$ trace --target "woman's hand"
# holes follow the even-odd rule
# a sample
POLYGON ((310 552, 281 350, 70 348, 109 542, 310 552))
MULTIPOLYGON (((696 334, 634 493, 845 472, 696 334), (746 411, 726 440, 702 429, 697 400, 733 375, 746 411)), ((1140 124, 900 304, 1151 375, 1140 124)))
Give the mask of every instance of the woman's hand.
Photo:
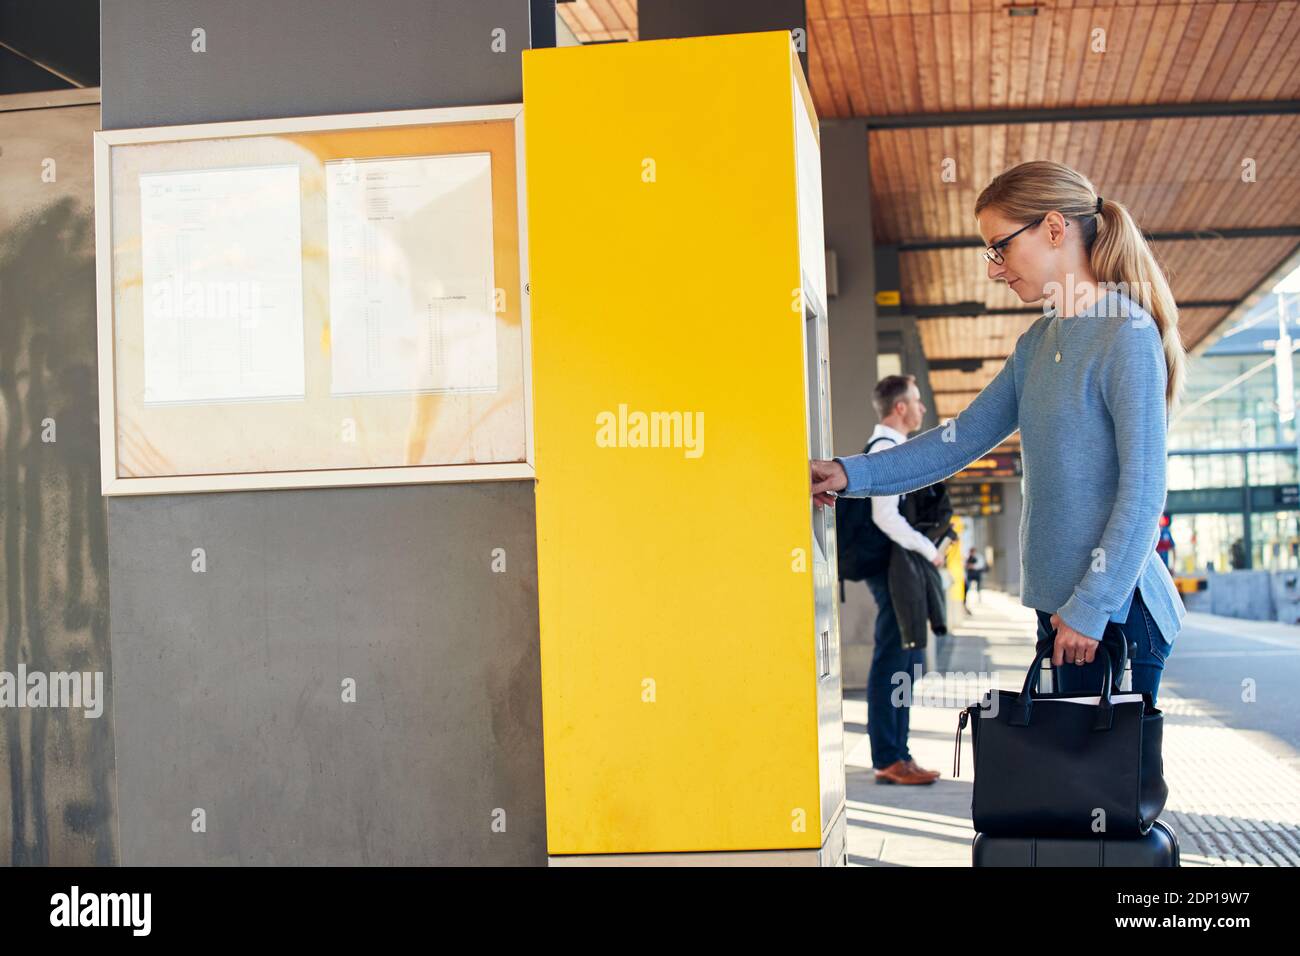
POLYGON ((1086 664, 1094 660, 1100 640, 1086 636, 1075 630, 1063 621, 1057 613, 1052 613, 1050 621, 1056 631, 1052 659, 1053 667, 1060 667, 1063 663, 1086 664))
POLYGON ((839 462, 832 460, 811 460, 812 497, 819 506, 827 505, 834 506, 835 497, 827 492, 837 492, 846 488, 848 481, 844 468, 839 462))

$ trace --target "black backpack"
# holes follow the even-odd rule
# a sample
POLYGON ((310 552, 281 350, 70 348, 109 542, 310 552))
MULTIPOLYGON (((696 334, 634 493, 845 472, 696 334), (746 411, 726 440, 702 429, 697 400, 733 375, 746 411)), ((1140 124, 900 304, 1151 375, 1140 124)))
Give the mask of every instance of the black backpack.
MULTIPOLYGON (((872 520, 871 498, 850 498, 842 497, 837 499, 834 509, 836 521, 836 534, 839 576, 841 580, 863 580, 867 577, 887 573, 893 541, 872 520)), ((881 440, 895 442, 892 438, 883 435, 872 439, 863 452, 868 454, 875 443, 881 440)))

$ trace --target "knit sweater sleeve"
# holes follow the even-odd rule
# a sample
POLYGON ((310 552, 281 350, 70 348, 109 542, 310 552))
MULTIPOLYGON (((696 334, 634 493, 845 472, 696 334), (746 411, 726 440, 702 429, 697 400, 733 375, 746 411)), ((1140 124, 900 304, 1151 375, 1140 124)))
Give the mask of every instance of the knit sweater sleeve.
POLYGON ((1162 344, 1152 319, 1127 320, 1119 324, 1104 357, 1100 383, 1104 404, 1113 422, 1119 474, 1114 503, 1089 567, 1058 614, 1065 623, 1083 635, 1100 640, 1110 617, 1127 601, 1155 547, 1166 494, 1166 408, 1165 391, 1167 371, 1162 344))
POLYGON ((849 485, 839 493, 847 498, 904 494, 927 486, 951 476, 998 445, 1018 429, 1018 397, 1014 367, 1024 339, 1022 334, 1015 349, 996 376, 954 420, 936 426, 897 446, 878 452, 835 458, 845 469, 849 485))

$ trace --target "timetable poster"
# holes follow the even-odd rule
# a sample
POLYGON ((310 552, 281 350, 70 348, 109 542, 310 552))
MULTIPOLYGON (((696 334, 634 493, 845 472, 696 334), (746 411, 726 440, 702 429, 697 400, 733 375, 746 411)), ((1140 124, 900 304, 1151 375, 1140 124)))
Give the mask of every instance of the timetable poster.
POLYGON ((326 164, 329 258, 331 393, 337 396, 413 392, 491 392, 498 388, 490 153, 332 161, 326 164))
POLYGON ((305 392, 299 166, 286 165, 140 174, 144 384, 144 405, 303 399, 305 392))

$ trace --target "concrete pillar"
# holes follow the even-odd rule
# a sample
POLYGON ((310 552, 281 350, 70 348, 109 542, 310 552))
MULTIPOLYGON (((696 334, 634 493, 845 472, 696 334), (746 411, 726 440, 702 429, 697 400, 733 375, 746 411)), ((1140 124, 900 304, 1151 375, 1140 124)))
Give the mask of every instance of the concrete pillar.
MULTIPOLYGON (((533 481, 140 496, 107 501, 122 864, 544 864, 546 860, 533 481), (498 547, 507 553, 507 573, 490 573, 491 554, 498 547), (207 572, 191 574, 190 553, 205 548, 207 572), (341 681, 356 680, 356 703, 341 702, 341 681), (195 810, 204 812, 206 832, 192 830, 195 810)), ((522 101, 521 52, 531 41, 529 0, 387 0, 379 5, 336 0, 122 0, 102 5, 104 128, 522 101), (206 52, 191 52, 195 29, 205 32, 206 52)))
MULTIPOLYGON (((821 123, 821 144, 826 248, 835 255, 836 294, 828 301, 834 447, 837 455, 861 453, 878 419, 871 398, 877 378, 877 340, 876 279, 868 170, 868 144, 865 124, 859 120, 837 120, 821 123)), ((869 665, 876 606, 864 582, 844 582, 840 616, 843 681, 846 688, 864 688, 869 665)))
POLYGON ((984 578, 990 585, 1016 596, 1020 593, 1021 578, 1020 567, 1020 524, 1023 499, 1020 480, 1001 482, 1003 504, 1001 514, 988 517, 989 538, 994 550, 993 564, 984 578))
POLYGON ((806 5, 804 0, 725 0, 640 0, 637 10, 639 39, 648 40, 775 30, 796 30, 795 38, 805 76, 808 72, 806 5))
POLYGON ((856 454, 863 449, 878 418, 872 404, 872 392, 876 383, 877 349, 876 283, 868 173, 867 135, 864 123, 856 120, 822 122, 821 127, 824 225, 826 248, 835 254, 836 293, 828 302, 834 439, 835 454, 856 454))

